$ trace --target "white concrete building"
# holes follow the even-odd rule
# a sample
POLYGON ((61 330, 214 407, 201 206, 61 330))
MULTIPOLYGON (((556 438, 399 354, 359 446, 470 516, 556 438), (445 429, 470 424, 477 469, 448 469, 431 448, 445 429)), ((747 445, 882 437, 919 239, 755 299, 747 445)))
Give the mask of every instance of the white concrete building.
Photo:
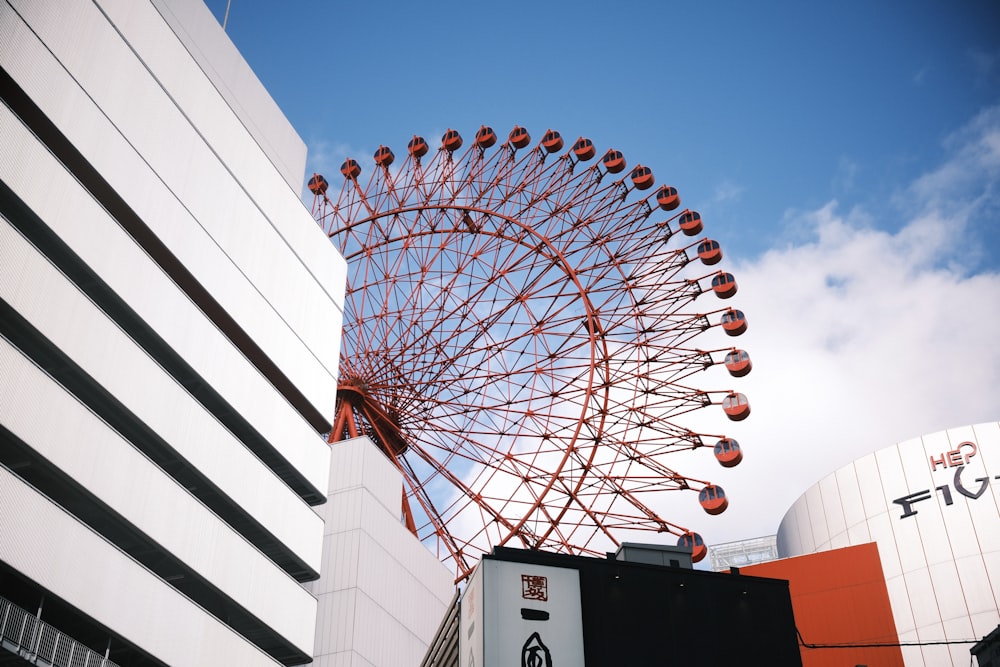
POLYGON ((315 667, 402 667, 419 665, 456 593, 452 573, 410 533, 400 520, 402 475, 385 454, 365 436, 334 444, 331 451, 330 496, 327 503, 315 509, 325 517, 322 577, 306 586, 318 598, 315 667))
POLYGON ((873 542, 877 545, 900 643, 925 645, 902 647, 906 666, 968 666, 970 644, 943 644, 947 641, 974 640, 986 636, 1000 624, 1000 423, 992 422, 948 430, 916 438, 874 452, 828 475, 805 492, 787 512, 778 530, 778 551, 783 558, 873 542))
POLYGON ((122 665, 265 665, 306 663, 313 655, 317 600, 301 585, 321 574, 324 522, 314 509, 328 496, 330 449, 322 439, 335 399, 345 265, 300 201, 306 148, 200 0, 0 0, 0 434, 0 658, 16 652, 41 664, 80 664, 86 646, 122 665))

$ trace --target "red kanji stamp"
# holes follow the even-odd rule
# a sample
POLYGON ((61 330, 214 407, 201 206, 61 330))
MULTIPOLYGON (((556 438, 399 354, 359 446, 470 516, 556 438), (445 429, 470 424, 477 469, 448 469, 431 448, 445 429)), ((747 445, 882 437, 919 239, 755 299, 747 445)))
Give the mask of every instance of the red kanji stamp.
POLYGON ((548 601, 547 578, 543 576, 521 574, 522 584, 522 598, 530 600, 544 601, 548 601))

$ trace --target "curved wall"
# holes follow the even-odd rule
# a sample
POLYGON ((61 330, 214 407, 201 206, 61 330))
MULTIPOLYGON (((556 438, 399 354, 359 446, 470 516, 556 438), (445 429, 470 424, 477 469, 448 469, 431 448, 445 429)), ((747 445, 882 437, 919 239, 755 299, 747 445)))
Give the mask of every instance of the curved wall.
POLYGON ((943 644, 938 642, 980 639, 1000 624, 1000 423, 992 422, 952 429, 908 440, 869 454, 823 478, 796 501, 783 518, 777 536, 780 557, 801 555, 872 542, 877 543, 899 639, 903 643, 923 643, 902 649, 906 665, 969 665, 969 643, 943 644))

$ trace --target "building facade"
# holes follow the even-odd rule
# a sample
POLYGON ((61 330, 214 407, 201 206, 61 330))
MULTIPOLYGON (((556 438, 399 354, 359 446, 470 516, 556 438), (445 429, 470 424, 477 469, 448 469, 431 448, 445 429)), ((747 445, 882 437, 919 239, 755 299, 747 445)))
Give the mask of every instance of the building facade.
POLYGON ((327 501, 330 451, 321 436, 335 400, 345 266, 300 201, 306 148, 200 0, 0 0, 0 467, 0 651, 65 665, 71 652, 91 651, 119 665, 265 665, 306 663, 313 657, 317 600, 302 584, 320 576, 324 529, 315 507, 327 501))
POLYGON ((400 521, 403 478, 397 466, 366 436, 335 443, 331 450, 330 495, 327 503, 316 508, 324 518, 325 529, 321 578, 305 585, 318 601, 314 667, 392 667, 419 664, 455 594, 454 576, 400 521))
POLYGON ((969 665, 971 645, 1000 625, 1000 423, 994 422, 955 428, 902 442, 867 455, 825 477, 804 493, 787 512, 778 530, 778 552, 783 558, 875 542, 878 550, 899 641, 906 666, 969 665))
POLYGON ((455 622, 442 624, 441 633, 449 636, 436 644, 423 664, 438 667, 501 667, 507 665, 603 667, 610 665, 772 665, 801 666, 788 583, 781 580, 692 569, 688 548, 626 543, 605 558, 498 547, 481 560, 463 591, 455 622))

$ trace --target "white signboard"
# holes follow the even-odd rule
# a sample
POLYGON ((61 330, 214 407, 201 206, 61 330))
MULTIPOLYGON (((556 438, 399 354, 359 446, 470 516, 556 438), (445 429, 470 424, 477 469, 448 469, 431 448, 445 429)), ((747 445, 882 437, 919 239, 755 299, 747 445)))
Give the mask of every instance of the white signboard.
POLYGON ((481 562, 472 578, 463 598, 460 631, 460 667, 578 667, 585 664, 580 593, 579 573, 576 569, 526 564, 485 559, 481 562))
POLYGON ((460 602, 459 633, 459 667, 480 667, 484 666, 483 651, 483 561, 481 561, 470 578, 460 602))

